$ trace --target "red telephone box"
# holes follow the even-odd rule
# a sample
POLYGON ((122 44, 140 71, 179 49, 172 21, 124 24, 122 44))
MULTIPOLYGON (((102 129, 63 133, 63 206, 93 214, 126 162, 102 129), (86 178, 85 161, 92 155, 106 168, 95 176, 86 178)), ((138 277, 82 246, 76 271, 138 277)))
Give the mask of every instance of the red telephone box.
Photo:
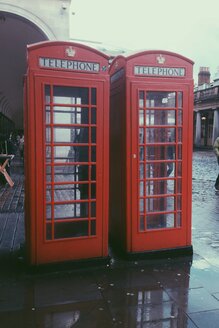
POLYGON ((108 56, 86 46, 70 42, 44 42, 28 46, 28 69, 25 85, 26 95, 25 128, 26 214, 26 237, 30 263, 34 265, 45 263, 94 258, 103 258, 108 256, 108 191, 109 113, 109 93, 108 56))
POLYGON ((110 129, 111 133, 110 150, 110 237, 113 243, 121 247, 128 253, 181 252, 192 252, 191 239, 191 207, 192 185, 193 95, 193 62, 180 55, 165 51, 145 51, 126 58, 119 56, 113 60, 110 70, 111 82, 110 129))

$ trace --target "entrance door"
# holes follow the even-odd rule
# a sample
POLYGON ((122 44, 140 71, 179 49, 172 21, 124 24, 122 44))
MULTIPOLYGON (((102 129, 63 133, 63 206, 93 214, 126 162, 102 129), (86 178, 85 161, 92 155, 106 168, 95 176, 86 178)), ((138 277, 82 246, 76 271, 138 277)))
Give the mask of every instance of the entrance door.
POLYGON ((188 170, 187 165, 191 165, 188 161, 187 151, 189 143, 187 139, 188 131, 188 114, 189 105, 187 88, 170 85, 163 87, 143 84, 143 86, 134 86, 132 97, 133 101, 132 122, 137 122, 132 127, 132 142, 133 146, 132 173, 132 216, 131 220, 132 224, 132 251, 156 250, 186 246, 189 239, 189 234, 191 230, 190 216, 187 216, 189 210, 187 204, 186 198, 191 196, 190 185, 188 178, 188 170))
POLYGON ((38 263, 98 257, 105 255, 104 244, 104 238, 106 238, 107 226, 104 222, 103 207, 103 167, 104 159, 103 136, 104 126, 103 113, 104 109, 103 92, 103 83, 62 79, 52 78, 38 78, 36 80, 36 141, 37 157, 36 162, 37 170, 37 221, 36 225, 37 237, 37 252, 36 257, 38 263))

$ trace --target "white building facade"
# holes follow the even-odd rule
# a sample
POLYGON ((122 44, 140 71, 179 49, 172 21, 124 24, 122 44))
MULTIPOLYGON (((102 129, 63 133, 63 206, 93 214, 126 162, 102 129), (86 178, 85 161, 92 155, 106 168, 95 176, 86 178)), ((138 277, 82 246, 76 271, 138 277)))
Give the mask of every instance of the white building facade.
POLYGON ((207 148, 212 148, 212 145, 217 137, 219 136, 219 70, 215 75, 214 79, 211 83, 210 78, 210 72, 208 67, 201 67, 199 74, 199 86, 195 87, 194 94, 194 144, 196 147, 207 148))

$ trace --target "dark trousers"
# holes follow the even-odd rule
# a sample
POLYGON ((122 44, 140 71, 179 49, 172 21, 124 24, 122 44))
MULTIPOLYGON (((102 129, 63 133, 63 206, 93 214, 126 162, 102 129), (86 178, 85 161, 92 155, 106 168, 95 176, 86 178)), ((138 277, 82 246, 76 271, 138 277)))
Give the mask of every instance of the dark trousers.
POLYGON ((219 190, 219 173, 215 182, 215 188, 219 190))
MULTIPOLYGON (((219 173, 215 182, 215 188, 219 190, 219 173)), ((217 160, 219 166, 219 157, 217 157, 217 160)))

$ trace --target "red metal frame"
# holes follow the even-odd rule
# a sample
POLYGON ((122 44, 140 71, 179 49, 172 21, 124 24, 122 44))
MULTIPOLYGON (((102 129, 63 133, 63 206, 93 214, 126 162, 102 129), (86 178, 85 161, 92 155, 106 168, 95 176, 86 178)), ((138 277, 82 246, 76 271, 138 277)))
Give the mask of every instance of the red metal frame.
POLYGON ((27 99, 27 107, 25 113, 26 203, 26 232, 30 264, 36 264, 72 260, 107 257, 108 252, 108 145, 109 81, 107 69, 108 65, 108 57, 88 47, 68 42, 48 42, 31 46, 28 50, 29 60, 26 87, 27 99), (63 60, 62 66, 80 65, 81 71, 38 66, 39 58, 53 58, 63 60), (84 71, 86 61, 89 70, 93 62, 101 68, 97 71, 88 72, 84 71), (69 59, 69 51, 73 57, 69 59))
MULTIPOLYGON (((120 98, 117 102, 118 108, 111 107, 112 117, 120 108, 122 112, 121 118, 117 115, 121 125, 125 123, 125 129, 120 131, 114 131, 118 139, 124 140, 120 146, 125 148, 125 158, 121 162, 125 166, 126 177, 121 181, 123 212, 117 201, 117 208, 111 211, 115 215, 110 215, 110 222, 112 239, 119 244, 118 235, 122 235, 123 249, 130 253, 154 251, 191 247, 191 207, 192 185, 192 136, 193 96, 192 62, 186 58, 176 54, 164 51, 146 51, 123 59, 119 57, 114 60, 110 69, 111 79, 111 101, 114 102, 115 94, 120 94, 120 98), (175 105, 162 103, 158 106, 153 102, 150 106, 150 96, 163 94, 167 94, 170 98, 176 96, 175 105), (121 228, 119 233, 115 234, 113 228, 116 224, 126 221, 124 232, 121 228), (166 156, 168 147, 175 149, 174 158, 170 159, 166 156), (171 162, 175 170, 171 177, 167 176, 167 170, 171 162), (175 73, 180 76, 158 76, 167 73, 168 67, 170 74, 175 73), (168 131, 172 132, 173 140, 168 140, 168 131), (182 95, 182 107, 178 100, 178 95, 182 95), (153 118, 153 122, 149 122, 149 114, 153 118), (179 112, 182 117, 183 121, 179 121, 179 112), (139 102, 139 94, 144 96, 139 102), (175 121, 170 119, 174 113, 175 121), (125 102, 122 109, 119 104, 125 102), (121 213, 116 217, 115 212, 121 213), (168 186, 172 184, 170 192, 168 186), (139 120, 139 114, 143 115, 139 120), (146 174, 146 168, 150 168, 146 174), (118 73, 123 71, 123 75, 118 73)), ((116 174, 112 166, 111 186, 113 186, 116 174)), ((112 157, 115 150, 111 146, 112 157)))

